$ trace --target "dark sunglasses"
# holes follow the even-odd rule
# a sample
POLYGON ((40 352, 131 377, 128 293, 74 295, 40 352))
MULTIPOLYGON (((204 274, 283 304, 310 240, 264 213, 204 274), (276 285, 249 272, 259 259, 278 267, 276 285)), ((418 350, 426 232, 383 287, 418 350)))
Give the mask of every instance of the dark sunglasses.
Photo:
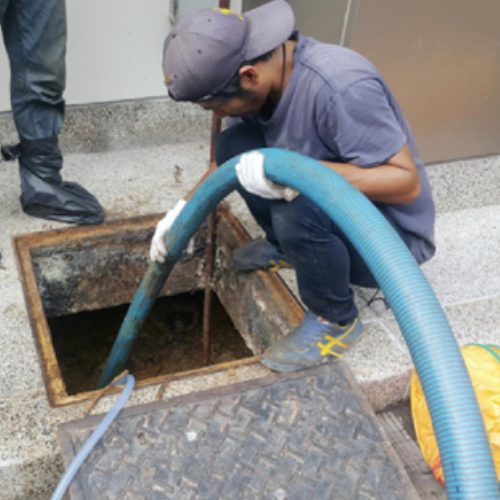
POLYGON ((223 100, 228 99, 236 95, 240 87, 239 82, 239 68, 236 73, 221 89, 214 92, 206 95, 196 100, 197 103, 201 103, 214 100, 223 100))

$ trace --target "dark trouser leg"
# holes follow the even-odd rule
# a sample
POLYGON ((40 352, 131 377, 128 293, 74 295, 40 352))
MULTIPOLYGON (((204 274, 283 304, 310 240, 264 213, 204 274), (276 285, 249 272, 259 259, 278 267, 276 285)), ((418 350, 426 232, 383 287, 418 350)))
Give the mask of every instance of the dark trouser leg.
POLYGON ((348 323, 356 317, 358 312, 354 303, 350 282, 366 286, 376 286, 376 282, 364 262, 333 221, 320 209, 306 197, 300 196, 291 202, 279 201, 272 206, 272 221, 275 232, 287 259, 295 267, 300 295, 303 301, 312 312, 336 323, 348 323))
MULTIPOLYGON (((261 130, 257 127, 247 124, 240 124, 229 128, 224 131, 218 136, 215 153, 217 165, 220 165, 235 156, 259 148, 266 147, 265 139, 261 130)), ((244 200, 253 216, 259 225, 265 232, 267 240, 279 247, 272 225, 270 208, 273 202, 269 200, 253 195, 242 189, 237 190, 244 200)))
POLYGON ((80 224, 102 223, 104 212, 96 198, 76 183, 63 182, 60 173, 62 166, 62 156, 59 150, 57 138, 64 121, 64 106, 63 93, 65 84, 66 20, 65 0, 8 0, 1 21, 3 35, 11 67, 11 99, 13 115, 20 139, 20 149, 21 203, 24 211, 32 216, 80 224))
POLYGON ((11 100, 14 119, 20 137, 29 140, 42 139, 57 136, 63 124, 64 116, 64 106, 63 93, 65 85, 66 19, 65 0, 9 0, 2 22, 2 29, 11 69, 11 100))

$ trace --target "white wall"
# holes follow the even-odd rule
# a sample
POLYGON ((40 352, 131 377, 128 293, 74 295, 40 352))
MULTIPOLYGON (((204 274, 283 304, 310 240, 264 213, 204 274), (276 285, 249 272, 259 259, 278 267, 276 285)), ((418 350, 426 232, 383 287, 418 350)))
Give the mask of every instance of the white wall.
MULTIPOLYGON (((169 18, 169 0, 67 0, 68 22, 67 81, 65 97, 68 104, 95 102, 165 95, 165 91, 161 69, 161 58, 162 44, 170 25, 169 18)), ((9 93, 9 71, 3 43, 0 43, 0 111, 10 110, 9 93)))
MULTIPOLYGON (((161 68, 161 56, 163 41, 170 27, 170 0, 67 0, 68 32, 67 59, 67 77, 65 99, 68 104, 74 104, 109 101, 166 95, 161 68)), ((3 44, 0 41, 0 111, 10 110, 9 83, 9 72, 8 63, 3 44)), ((179 0, 181 13, 196 7, 205 7, 218 4, 218 0, 179 0)), ((241 13, 242 0, 231 0, 232 9, 241 13)))

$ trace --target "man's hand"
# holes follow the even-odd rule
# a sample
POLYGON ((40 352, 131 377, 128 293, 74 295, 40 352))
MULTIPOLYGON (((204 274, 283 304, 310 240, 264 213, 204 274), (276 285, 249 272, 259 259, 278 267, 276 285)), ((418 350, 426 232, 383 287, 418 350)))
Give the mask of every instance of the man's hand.
POLYGON ((291 188, 274 183, 265 177, 264 170, 264 155, 258 151, 253 151, 248 153, 243 154, 240 160, 236 166, 236 171, 238 179, 243 188, 247 191, 258 196, 268 199, 284 199, 291 202, 299 193, 291 188))
POLYGON ((181 211, 186 204, 185 199, 180 199, 176 204, 173 209, 168 211, 164 217, 158 222, 150 247, 150 256, 151 260, 161 263, 164 262, 168 252, 165 245, 164 239, 166 234, 181 211))

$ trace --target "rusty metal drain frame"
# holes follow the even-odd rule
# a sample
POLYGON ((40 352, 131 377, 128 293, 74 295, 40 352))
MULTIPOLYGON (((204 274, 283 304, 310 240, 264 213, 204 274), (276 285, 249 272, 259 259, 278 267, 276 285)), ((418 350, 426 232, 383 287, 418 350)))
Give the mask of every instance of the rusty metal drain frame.
MULTIPOLYGON (((107 238, 119 232, 135 231, 149 226, 152 230, 163 214, 155 214, 123 220, 112 221, 98 226, 81 226, 17 235, 13 239, 19 272, 31 327, 36 343, 49 403, 53 407, 64 406, 92 399, 100 392, 96 390, 84 391, 71 395, 67 392, 56 354, 36 277, 33 256, 34 251, 59 245, 69 245, 92 238, 107 238)), ((220 268, 230 257, 231 249, 226 246, 224 236, 229 236, 232 244, 241 244, 249 239, 248 234, 239 221, 226 206, 222 205, 217 209, 217 239, 221 243, 217 250, 216 258, 219 262, 219 270, 213 280, 212 289, 228 313, 226 305, 228 301, 235 300, 233 287, 245 281, 245 287, 251 287, 267 294, 267 306, 271 297, 275 301, 274 310, 279 316, 273 324, 265 329, 274 331, 265 332, 263 343, 257 341, 260 350, 273 340, 286 333, 286 327, 290 328, 299 323, 303 314, 303 309, 278 275, 260 271, 235 279, 239 281, 228 286, 221 280, 220 268)), ((147 378, 137 382, 137 387, 160 385, 173 381, 194 376, 201 376, 257 363, 260 359, 258 355, 247 358, 216 364, 187 371, 147 378)), ((245 338, 241 330, 244 323, 240 323, 240 328, 235 325, 239 333, 245 338)), ((234 269, 233 277, 238 274, 234 269)))

